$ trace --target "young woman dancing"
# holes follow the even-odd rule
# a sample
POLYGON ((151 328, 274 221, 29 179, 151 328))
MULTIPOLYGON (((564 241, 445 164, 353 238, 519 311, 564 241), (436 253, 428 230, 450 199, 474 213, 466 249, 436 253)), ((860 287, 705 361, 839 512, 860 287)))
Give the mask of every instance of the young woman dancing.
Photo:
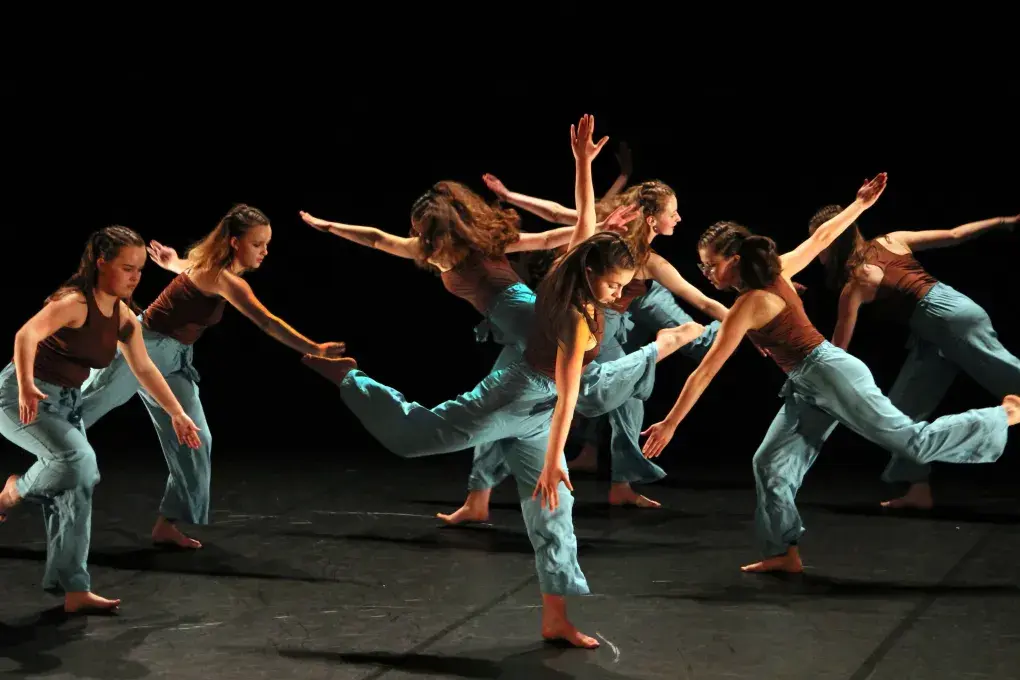
POLYGON ((211 233, 190 249, 185 259, 179 259, 175 250, 152 240, 148 252, 158 265, 178 274, 139 318, 143 326, 141 334, 150 357, 190 417, 199 425, 201 442, 197 453, 184 450, 170 433, 168 413, 131 371, 128 358, 119 354, 109 366, 93 374, 82 390, 82 421, 87 429, 113 409, 127 402, 137 392, 153 420, 170 473, 152 534, 153 542, 192 549, 201 548, 201 543, 183 534, 175 523, 208 524, 211 475, 211 435, 199 394, 199 376, 193 364, 194 344, 206 329, 220 321, 227 301, 269 335, 300 353, 334 357, 343 353, 344 343, 316 343, 306 338, 262 305, 242 275, 259 267, 266 256, 272 233, 269 220, 262 212, 245 204, 233 207, 211 233))
MULTIPOLYGON (((1020 392, 1020 360, 1001 344, 986 312, 973 300, 930 275, 913 256, 914 252, 957 245, 996 228, 1013 228, 1020 215, 983 220, 944 230, 896 231, 865 242, 855 222, 818 257, 827 270, 827 285, 840 293, 838 321, 833 336, 833 344, 845 350, 851 341, 861 305, 874 304, 885 318, 908 327, 911 333, 908 357, 888 395, 893 405, 915 420, 926 420, 934 411, 961 370, 998 398, 1020 392)), ((892 457, 882 477, 888 482, 910 484, 904 497, 883 502, 883 507, 929 509, 934 505, 929 481, 930 466, 899 456, 892 457)), ((843 209, 834 205, 818 210, 809 223, 809 233, 843 209)))
MULTIPOLYGON (((411 457, 452 452, 491 442, 506 460, 516 481, 525 523, 535 552, 539 583, 543 597, 542 635, 547 639, 562 638, 575 645, 592 649, 598 641, 579 632, 566 617, 565 596, 588 594, 588 586, 578 564, 571 517, 572 498, 562 450, 574 409, 583 410, 586 399, 614 407, 635 389, 645 388, 658 354, 676 351, 676 342, 653 343, 622 360, 601 365, 600 378, 585 387, 582 376, 598 350, 603 328, 603 307, 615 299, 633 276, 636 262, 622 238, 612 233, 595 234, 594 196, 591 183, 591 162, 607 140, 592 143, 593 118, 585 115, 576 129, 571 125, 572 150, 576 160, 576 189, 579 218, 569 245, 570 251, 539 286, 535 315, 524 358, 490 374, 470 392, 430 409, 406 400, 399 392, 368 377, 351 358, 335 359, 304 357, 304 363, 340 386, 342 400, 377 440, 396 455, 411 457)), ((443 252, 425 254, 448 263, 443 252)), ((422 244, 434 243, 434 239, 424 238, 422 244)))
MULTIPOLYGON (((671 236, 680 220, 675 192, 667 184, 649 180, 602 200, 601 210, 616 209, 622 205, 638 206, 639 212, 628 226, 625 236, 639 265, 638 272, 617 301, 606 312, 606 331, 597 362, 610 361, 624 356, 628 330, 635 326, 634 318, 655 330, 683 327, 689 331, 697 328, 692 341, 681 347, 681 353, 700 360, 710 347, 727 308, 704 294, 684 279, 670 263, 652 250, 651 244, 656 235, 671 236), (707 327, 697 324, 676 303, 673 292, 716 320, 707 327)), ((643 401, 634 397, 604 416, 610 427, 611 483, 608 498, 610 505, 632 505, 644 508, 659 508, 660 504, 633 490, 632 484, 650 483, 665 477, 665 471, 642 455, 639 437, 644 416, 643 401)), ((452 515, 440 516, 449 521, 484 521, 488 516, 488 502, 492 489, 509 474, 505 466, 497 457, 476 457, 473 463, 469 497, 462 508, 452 515), (476 488, 480 479, 492 485, 482 489, 476 488)), ((484 179, 491 190, 503 200, 531 211, 546 219, 562 222, 576 213, 556 203, 509 192, 497 178, 487 174, 484 179)), ((585 441, 580 455, 570 463, 570 469, 591 470, 597 466, 597 430, 595 421, 586 424, 581 437, 585 441)))
POLYGON ((42 583, 45 590, 64 592, 64 610, 76 614, 117 608, 121 602, 92 594, 87 562, 90 543, 93 487, 101 480, 94 451, 87 439, 81 417, 82 401, 80 388, 92 369, 107 366, 119 349, 135 379, 147 390, 166 413, 169 434, 181 448, 198 448, 200 433, 147 353, 139 324, 129 304, 146 260, 145 243, 135 231, 116 225, 91 234, 76 273, 45 301, 44 307, 20 328, 15 337, 14 360, 0 372, 0 434, 39 459, 22 476, 10 475, 0 496, 0 522, 23 498, 41 505, 47 534, 47 556, 42 583))
POLYGON ((743 567, 743 571, 803 571, 797 544, 804 531, 794 499, 805 474, 837 422, 894 453, 922 464, 936 460, 960 463, 994 462, 1003 452, 1007 438, 1007 427, 1020 421, 1020 396, 1006 396, 1001 407, 978 409, 928 422, 917 422, 896 408, 876 387, 871 373, 862 362, 826 341, 808 319, 789 280, 835 240, 883 192, 887 177, 883 174, 861 187, 853 204, 823 224, 795 250, 779 256, 771 239, 751 235, 745 227, 729 222, 718 223, 706 231, 698 244, 702 270, 718 289, 733 288, 740 292, 711 350, 687 380, 677 402, 666 418, 646 430, 645 456, 658 457, 688 412, 745 335, 770 354, 789 377, 781 393, 785 401, 753 459, 758 498, 756 524, 765 560, 743 567))

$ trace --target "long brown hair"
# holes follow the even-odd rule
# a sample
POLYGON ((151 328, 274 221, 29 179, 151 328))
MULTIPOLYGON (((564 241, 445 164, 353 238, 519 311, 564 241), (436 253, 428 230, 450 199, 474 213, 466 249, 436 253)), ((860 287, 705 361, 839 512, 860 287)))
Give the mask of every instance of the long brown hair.
POLYGON ((603 220, 616 208, 625 205, 638 205, 642 210, 628 226, 627 232, 623 237, 631 249, 639 267, 646 263, 652 251, 649 243, 650 229, 647 218, 657 216, 664 210, 669 199, 675 195, 673 189, 659 180, 650 180, 629 187, 612 197, 596 204, 597 219, 603 220))
MULTIPOLYGON (((98 266, 99 259, 109 262, 116 258, 122 248, 133 246, 145 248, 145 242, 137 232, 124 226, 115 225, 93 232, 88 239, 77 270, 62 286, 48 297, 44 303, 48 303, 60 299, 77 290, 87 297, 92 295, 98 284, 99 271, 98 266)), ((141 311, 130 297, 122 299, 134 312, 141 311)))
POLYGON ((597 277, 615 269, 637 269, 637 262, 628 244, 619 234, 603 232, 594 235, 576 246, 555 263, 536 291, 536 316, 543 321, 548 338, 558 343, 563 327, 570 322, 572 312, 579 312, 584 318, 593 336, 597 331, 595 319, 587 312, 590 305, 604 307, 595 294, 591 279, 587 270, 591 268, 591 276, 597 277))
POLYGON ((191 246, 188 251, 186 257, 195 269, 204 270, 215 270, 227 268, 233 259, 234 253, 230 242, 233 237, 240 238, 251 228, 270 224, 268 217, 258 209, 244 204, 237 204, 219 222, 216 227, 200 241, 191 246))
POLYGON ((413 203, 411 214, 411 235, 419 237, 421 243, 420 254, 415 263, 424 268, 433 268, 427 260, 441 251, 456 262, 472 252, 479 252, 486 256, 503 255, 507 246, 518 241, 520 237, 520 217, 516 211, 488 205, 481 197, 462 184, 454 181, 439 181, 413 203))
MULTIPOLYGON (((831 290, 840 292, 846 284, 855 269, 864 262, 866 242, 861 233, 858 225, 855 220, 826 250, 829 256, 824 265, 826 272, 826 286, 831 290)), ((832 204, 819 209, 812 217, 809 222, 809 232, 813 233, 821 225, 843 212, 844 208, 840 205, 832 204)))

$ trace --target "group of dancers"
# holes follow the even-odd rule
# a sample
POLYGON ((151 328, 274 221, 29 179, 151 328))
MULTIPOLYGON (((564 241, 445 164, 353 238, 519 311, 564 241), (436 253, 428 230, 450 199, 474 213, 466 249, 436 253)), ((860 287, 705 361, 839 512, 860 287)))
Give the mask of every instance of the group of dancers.
POLYGON ((803 570, 798 545, 804 530, 794 497, 828 435, 840 423, 891 452, 885 480, 910 483, 908 493, 890 505, 932 507, 927 464, 994 462, 1005 449, 1008 427, 1020 423, 1020 361, 1000 344, 986 313, 972 300, 929 275, 912 255, 916 250, 952 245, 994 228, 1013 226, 1018 217, 985 220, 947 230, 891 233, 865 241, 855 221, 881 197, 888 179, 884 173, 864 183, 848 206, 827 206, 810 220, 807 238, 791 252, 778 253, 774 241, 733 222, 718 222, 704 231, 698 244, 699 268, 716 289, 738 292, 730 308, 704 295, 650 246, 657 236, 670 236, 680 221, 675 192, 663 182, 648 181, 625 188, 628 168, 601 202, 595 199, 590 166, 609 139, 594 140, 594 117, 586 115, 569 130, 575 165, 575 209, 509 191, 491 174, 483 179, 499 200, 491 205, 462 184, 445 180, 431 187, 411 208, 411 235, 402 238, 377 229, 326 221, 301 212, 310 226, 405 259, 438 273, 444 287, 479 311, 478 340, 491 337, 503 347, 492 370, 473 390, 429 409, 371 378, 339 342, 315 343, 261 305, 242 275, 261 266, 272 235, 269 218, 252 206, 236 206, 181 259, 175 250, 118 225, 91 235, 77 271, 16 334, 13 361, 0 372, 0 433, 38 459, 23 475, 10 475, 0 495, 0 522, 24 499, 42 506, 48 545, 42 587, 64 595, 66 612, 109 611, 121 603, 91 592, 88 566, 93 489, 101 477, 86 429, 138 393, 155 426, 169 471, 151 540, 193 550, 202 546, 178 527, 209 523, 211 434, 199 396, 193 357, 195 341, 232 305, 277 340, 301 353, 303 363, 338 386, 343 403, 387 450, 406 458, 475 449, 466 500, 456 512, 438 515, 449 523, 485 520, 492 488, 512 475, 535 558, 543 604, 541 635, 591 649, 599 644, 569 622, 565 597, 590 592, 577 558, 571 514, 573 491, 563 453, 575 414, 609 426, 612 473, 609 503, 653 507, 660 505, 631 488, 665 476, 655 462, 711 381, 745 337, 786 372, 782 406, 753 458, 757 497, 755 525, 763 560, 741 567, 747 572, 803 570), (862 304, 879 306, 913 333, 909 357, 888 397, 878 389, 867 366, 846 351, 862 304), (826 266, 828 284, 839 294, 839 320, 831 343, 808 320, 793 277, 817 258, 826 266), (642 431, 643 403, 653 391, 656 364, 677 351, 697 361, 668 416, 642 431), (989 390, 1001 404, 926 421, 961 369, 989 390), (147 257, 177 275, 144 312, 131 301, 147 257), (508 253, 554 251, 547 271, 531 286, 507 257, 508 253), (519 214, 507 203, 568 227, 521 234, 519 214), (707 326, 694 321, 675 298, 713 319, 707 326))

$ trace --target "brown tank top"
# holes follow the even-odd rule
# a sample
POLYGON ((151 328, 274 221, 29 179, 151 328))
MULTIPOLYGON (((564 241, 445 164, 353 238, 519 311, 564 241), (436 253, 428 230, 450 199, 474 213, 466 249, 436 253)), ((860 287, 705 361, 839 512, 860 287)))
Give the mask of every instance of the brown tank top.
POLYGON ((522 280, 505 255, 489 257, 474 251, 453 268, 441 274, 443 285, 452 294, 467 301, 481 314, 485 315, 494 296, 522 280))
POLYGON ((623 288, 620 299, 615 302, 611 305, 612 309, 620 313, 626 312, 633 300, 640 296, 645 295, 648 291, 648 286, 646 280, 634 278, 623 288))
POLYGON ((749 330, 747 334, 754 344, 771 356, 783 371, 788 373, 794 368, 825 340, 807 317, 801 299, 787 281, 781 275, 772 285, 763 289, 782 298, 786 304, 785 308, 763 327, 757 330, 749 330))
MULTIPOLYGON (((556 360, 558 345, 546 331, 549 323, 537 320, 529 336, 524 356, 527 363, 535 370, 554 380, 555 376, 556 360)), ((593 348, 584 352, 582 366, 587 366, 596 358, 600 350, 605 326, 603 309, 596 307, 594 319, 596 328, 595 333, 596 343, 593 348)))
POLYGON ((143 323, 147 328, 173 338, 186 345, 192 344, 201 336, 205 329, 217 323, 221 320, 226 301, 222 297, 203 293, 191 280, 186 272, 182 272, 169 284, 145 311, 143 315, 143 323))
POLYGON ((115 303, 112 315, 106 318, 100 311, 92 294, 86 293, 87 316, 84 324, 79 328, 62 327, 39 343, 34 364, 34 377, 59 386, 71 388, 80 388, 90 374, 90 368, 106 368, 115 357, 120 329, 120 302, 115 303))
POLYGON ((876 238, 865 243, 864 262, 883 269, 883 276, 874 301, 881 312, 904 323, 910 319, 916 305, 931 289, 938 281, 927 272, 911 254, 896 254, 884 247, 876 238))

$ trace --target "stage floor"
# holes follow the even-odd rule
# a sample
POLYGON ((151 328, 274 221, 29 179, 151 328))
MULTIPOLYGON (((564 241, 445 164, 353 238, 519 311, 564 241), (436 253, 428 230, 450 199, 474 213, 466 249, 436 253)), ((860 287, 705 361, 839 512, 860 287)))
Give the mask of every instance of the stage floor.
MULTIPOLYGON (((100 459, 103 478, 96 490, 91 561, 94 591, 124 600, 116 617, 65 618, 56 599, 38 589, 45 554, 39 510, 23 504, 0 529, 0 565, 4 596, 0 616, 0 673, 13 677, 129 679, 142 678, 500 678, 543 679, 702 678, 885 680, 1015 678, 1020 662, 1020 524, 1014 473, 997 475, 992 466, 938 470, 943 509, 926 517, 890 515, 876 505, 890 491, 877 478, 882 467, 848 465, 845 454, 819 464, 809 475, 799 498, 808 531, 801 546, 808 571, 795 579, 742 574, 737 567, 757 558, 750 533, 754 496, 749 466, 684 466, 644 492, 665 503, 662 510, 610 510, 603 502, 608 484, 590 476, 574 475, 580 563, 595 594, 569 603, 573 622, 603 643, 596 652, 544 645, 539 636, 540 599, 533 560, 511 482, 496 490, 490 523, 467 528, 447 528, 432 516, 460 505, 470 456, 462 454, 406 462, 390 455, 248 456, 241 452, 214 456, 213 524, 191 532, 207 546, 196 554, 154 550, 147 540, 166 474, 161 457, 149 451, 100 459)), ((0 453, 4 474, 26 468, 31 457, 9 446, 0 453)))

